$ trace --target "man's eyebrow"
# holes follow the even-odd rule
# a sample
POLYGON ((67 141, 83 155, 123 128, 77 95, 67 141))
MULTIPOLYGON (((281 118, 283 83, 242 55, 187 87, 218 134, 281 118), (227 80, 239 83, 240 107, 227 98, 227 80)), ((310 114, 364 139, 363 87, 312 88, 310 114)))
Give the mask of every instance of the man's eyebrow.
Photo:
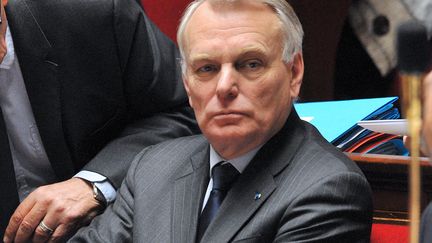
POLYGON ((190 56, 189 58, 189 62, 191 63, 203 60, 208 60, 212 57, 208 54, 204 53, 198 53, 200 54, 195 54, 190 56))
MULTIPOLYGON (((238 54, 238 58, 243 58, 247 57, 251 55, 265 56, 265 51, 262 47, 258 46, 248 46, 250 47, 245 47, 239 50, 238 54)), ((210 53, 195 53, 197 54, 193 54, 188 57, 187 62, 189 65, 193 66, 198 63, 204 61, 209 61, 215 58, 215 56, 210 53)))
MULTIPOLYGON (((238 56, 244 56, 250 54, 264 54, 265 52, 266 51, 262 48, 257 46, 250 46, 252 47, 247 47, 243 48, 238 52, 238 56)), ((207 60, 212 59, 212 55, 211 55, 207 53, 199 53, 197 54, 191 55, 189 58, 190 62, 200 61, 203 60, 207 60)))
POLYGON ((253 47, 246 47, 241 49, 240 52, 240 57, 249 56, 247 55, 254 54, 263 55, 265 54, 265 50, 262 48, 255 46, 251 46, 253 47))

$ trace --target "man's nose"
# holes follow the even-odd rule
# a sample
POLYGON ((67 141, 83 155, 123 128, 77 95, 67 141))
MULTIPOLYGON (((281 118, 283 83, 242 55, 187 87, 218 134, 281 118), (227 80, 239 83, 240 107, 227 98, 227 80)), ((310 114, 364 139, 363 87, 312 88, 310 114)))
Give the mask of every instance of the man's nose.
POLYGON ((239 74, 235 68, 230 65, 221 66, 220 77, 218 81, 217 90, 216 90, 218 98, 221 100, 230 100, 234 99, 238 96, 239 90, 238 82, 239 80, 239 74))

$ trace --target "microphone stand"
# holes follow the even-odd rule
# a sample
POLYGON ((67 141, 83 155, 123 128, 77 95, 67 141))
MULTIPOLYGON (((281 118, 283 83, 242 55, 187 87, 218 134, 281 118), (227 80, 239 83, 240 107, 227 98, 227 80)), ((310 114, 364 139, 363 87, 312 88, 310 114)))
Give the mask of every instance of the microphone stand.
POLYGON ((408 75, 402 78, 403 94, 404 99, 403 103, 407 104, 406 115, 408 122, 408 127, 410 138, 411 162, 409 168, 409 206, 410 228, 410 243, 415 243, 419 242, 420 226, 420 220, 421 178, 420 156, 421 122, 421 89, 422 79, 415 75, 408 75))
POLYGON ((422 114, 421 93, 423 74, 426 70, 429 58, 428 49, 427 33, 426 29, 421 23, 414 21, 409 21, 400 25, 398 29, 398 40, 397 44, 398 52, 398 65, 401 71, 402 83, 402 102, 404 115, 408 120, 408 131, 411 138, 410 142, 411 160, 409 167, 409 206, 410 228, 410 243, 418 243, 420 231, 420 215, 421 209, 420 205, 421 197, 421 173, 420 160, 421 120, 422 114))

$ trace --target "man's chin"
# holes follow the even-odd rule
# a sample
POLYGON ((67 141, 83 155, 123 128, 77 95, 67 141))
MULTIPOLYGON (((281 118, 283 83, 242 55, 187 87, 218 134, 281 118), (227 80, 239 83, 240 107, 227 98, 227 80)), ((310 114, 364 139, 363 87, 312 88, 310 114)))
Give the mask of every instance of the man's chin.
POLYGON ((233 126, 224 126, 223 128, 219 129, 209 130, 208 132, 204 132, 204 134, 212 144, 216 144, 225 145, 223 144, 234 146, 233 142, 234 143, 245 146, 249 143, 256 138, 255 132, 248 131, 241 127, 232 125, 233 126))

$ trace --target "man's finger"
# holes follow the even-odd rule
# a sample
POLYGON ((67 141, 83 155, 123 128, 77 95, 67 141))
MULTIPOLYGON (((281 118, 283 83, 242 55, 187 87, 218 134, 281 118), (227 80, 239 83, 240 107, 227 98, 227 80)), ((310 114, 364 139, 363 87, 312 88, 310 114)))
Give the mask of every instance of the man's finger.
POLYGON ((51 203, 45 216, 38 226, 35 230, 32 240, 32 242, 45 242, 49 241, 53 237, 58 239, 59 234, 64 234, 63 226, 59 220, 60 218, 64 218, 64 216, 58 216, 63 215, 66 210, 63 204, 60 207, 58 202, 56 203, 51 203))
POLYGON ((48 242, 64 242, 66 238, 67 239, 71 237, 71 235, 77 231, 77 228, 75 224, 71 224, 65 225, 67 224, 60 224, 55 230, 48 242))
POLYGON ((37 203, 24 218, 17 231, 15 237, 15 243, 26 242, 28 242, 31 238, 35 230, 38 226, 41 221, 45 216, 47 211, 47 205, 39 203, 37 203))
POLYGON ((55 230, 54 228, 51 228, 50 224, 45 223, 45 222, 43 219, 39 224, 37 228, 35 230, 33 235, 32 242, 37 243, 47 242, 48 241, 55 230))
MULTIPOLYGON (((78 229, 84 225, 87 225, 90 220, 95 216, 96 216, 96 213, 92 212, 91 212, 86 215, 82 217, 75 216, 73 215, 65 215, 64 220, 66 222, 63 222, 56 226, 53 233, 49 239, 48 242, 63 242, 67 239, 71 237, 78 229)), ((47 218, 49 217, 47 213, 47 218)))
POLYGON ((30 196, 20 204, 15 211, 13 215, 12 215, 8 225, 5 231, 4 238, 4 243, 8 243, 12 242, 15 237, 17 232, 25 217, 31 210, 34 206, 36 202, 36 201, 32 200, 32 196, 31 198, 30 196))

